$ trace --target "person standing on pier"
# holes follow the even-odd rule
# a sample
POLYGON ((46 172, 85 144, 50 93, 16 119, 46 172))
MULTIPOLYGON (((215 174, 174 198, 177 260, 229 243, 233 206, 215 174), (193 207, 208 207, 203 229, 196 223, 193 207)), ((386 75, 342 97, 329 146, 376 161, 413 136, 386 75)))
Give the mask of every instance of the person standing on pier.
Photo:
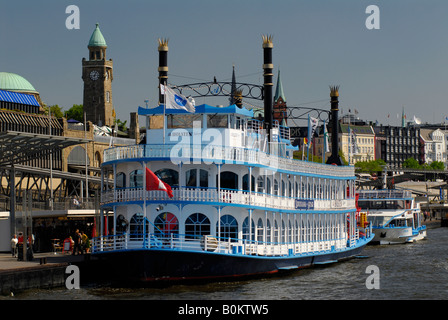
POLYGON ((13 238, 11 240, 11 252, 13 257, 16 257, 17 255, 17 249, 18 239, 16 234, 14 234, 13 238))
POLYGON ((78 254, 82 253, 81 246, 81 236, 79 230, 80 229, 76 229, 75 235, 73 240, 74 240, 73 254, 74 256, 76 251, 78 254))

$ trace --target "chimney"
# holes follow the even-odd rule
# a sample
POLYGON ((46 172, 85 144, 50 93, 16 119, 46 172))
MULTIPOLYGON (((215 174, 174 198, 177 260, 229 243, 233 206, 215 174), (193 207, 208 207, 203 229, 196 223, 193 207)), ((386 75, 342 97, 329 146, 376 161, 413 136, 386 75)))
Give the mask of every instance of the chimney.
POLYGON ((338 142, 338 106, 339 102, 338 100, 339 94, 338 89, 339 91, 339 86, 330 86, 331 108, 331 119, 332 135, 331 133, 332 153, 328 159, 326 163, 331 164, 342 165, 342 162, 340 158, 338 153, 339 149, 338 142))
POLYGON ((263 65, 264 77, 264 120, 266 129, 268 136, 268 142, 270 142, 270 135, 272 127, 273 109, 272 110, 273 98, 272 92, 273 84, 273 73, 272 52, 273 44, 272 39, 273 39, 272 35, 262 36, 263 42, 263 51, 264 61, 263 65))
POLYGON ((131 114, 130 112, 130 121, 129 134, 130 138, 136 139, 135 140, 137 145, 138 144, 140 143, 140 130, 139 126, 138 115, 136 112, 132 112, 131 114))
POLYGON ((167 53, 168 55, 168 39, 162 39, 158 39, 159 44, 158 48, 159 54, 159 65, 158 69, 159 75, 159 104, 163 104, 164 102, 164 95, 161 94, 160 88, 160 84, 166 85, 167 84, 168 74, 167 53))

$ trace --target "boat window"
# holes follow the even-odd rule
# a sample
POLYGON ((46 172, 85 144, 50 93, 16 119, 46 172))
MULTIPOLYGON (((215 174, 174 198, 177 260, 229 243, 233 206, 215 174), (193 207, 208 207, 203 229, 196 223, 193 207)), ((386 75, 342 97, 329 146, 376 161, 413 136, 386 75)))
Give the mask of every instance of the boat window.
POLYGON ((177 171, 172 169, 161 169, 154 172, 156 176, 157 176, 164 182, 171 186, 178 186, 179 184, 179 175, 177 171))
POLYGON ((126 233, 129 225, 129 223, 124 216, 120 214, 117 218, 116 221, 116 234, 121 234, 126 233))
POLYGON ((196 178, 197 173, 197 169, 191 169, 186 172, 186 181, 185 186, 196 187, 197 183, 196 178))
POLYGON ((263 193, 264 191, 264 178, 266 177, 262 176, 259 176, 257 179, 257 190, 255 190, 259 193, 263 193))
POLYGON ((279 187, 277 179, 274 179, 274 187, 273 194, 275 195, 279 195, 279 187))
MULTIPOLYGON (((243 176, 243 191, 249 191, 249 175, 247 174, 243 176)), ((255 178, 252 174, 251 179, 251 191, 255 191, 255 178)))
POLYGON ((274 225, 273 234, 274 238, 273 241, 276 245, 279 241, 279 229, 277 220, 274 220, 274 225))
POLYGON ((264 233, 263 220, 260 218, 259 217, 257 224, 257 241, 259 242, 263 242, 263 231, 264 233))
POLYGON ((228 117, 227 115, 217 114, 213 114, 211 115, 207 115, 207 127, 210 128, 227 128, 228 124, 228 117))
POLYGON ((142 213, 137 213, 132 216, 132 217, 130 221, 130 239, 133 240, 143 240, 144 235, 149 233, 149 223, 148 219, 145 218, 142 213))
POLYGON ((196 122, 200 122, 200 126, 202 129, 202 115, 200 114, 172 114, 167 116, 167 128, 169 129, 182 128, 193 128, 193 122, 198 121, 196 122))
MULTIPOLYGON (((223 171, 225 172, 221 172, 220 177, 221 188, 230 189, 238 189, 238 175, 233 172, 227 171, 223 171)), ((216 181, 216 185, 218 182, 218 178, 216 181)))
POLYGON ((186 238, 189 239, 197 239, 202 236, 206 235, 210 235, 210 220, 204 214, 200 213, 194 213, 187 218, 185 222, 185 230, 186 238))
POLYGON ((272 241, 271 236, 271 224, 270 219, 267 219, 266 228, 266 242, 268 243, 272 241))
POLYGON ((253 220, 251 222, 251 228, 249 225, 249 219, 247 216, 243 222, 242 230, 243 232, 243 239, 250 240, 255 240, 255 224, 253 220))
POLYGON ((195 187, 204 187, 204 188, 208 187, 208 174, 207 170, 199 169, 199 180, 198 179, 197 174, 198 170, 196 169, 191 169, 186 172, 186 178, 185 176, 186 181, 185 184, 186 186, 195 187), (199 185, 198 186, 198 181, 199 181, 199 185))
POLYGON ((143 187, 143 170, 135 170, 130 173, 130 187, 133 188, 143 187))
POLYGON ((168 237, 166 236, 171 236, 171 234, 177 235, 178 233, 179 225, 177 217, 173 214, 169 212, 166 212, 159 214, 154 221, 155 231, 156 235, 161 236, 168 237))
POLYGON ((266 191, 264 191, 268 194, 271 194, 271 182, 270 178, 267 177, 266 180, 266 191))
POLYGON ((236 219, 233 216, 229 215, 225 215, 221 217, 220 222, 220 228, 221 230, 218 229, 218 222, 217 225, 217 231, 218 237, 223 238, 223 240, 228 240, 230 237, 231 241, 237 241, 238 235, 238 223, 236 219))
POLYGON ((115 181, 116 181, 116 188, 125 188, 126 186, 126 175, 122 172, 118 172, 120 173, 117 173, 115 181))

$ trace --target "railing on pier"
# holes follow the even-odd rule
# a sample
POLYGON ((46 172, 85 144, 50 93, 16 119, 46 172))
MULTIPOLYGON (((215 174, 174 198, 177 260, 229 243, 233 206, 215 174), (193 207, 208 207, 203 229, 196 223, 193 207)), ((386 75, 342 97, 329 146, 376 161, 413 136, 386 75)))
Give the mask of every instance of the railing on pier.
MULTIPOLYGON (((256 241, 245 239, 221 238, 209 235, 199 236, 172 234, 168 235, 152 234, 126 234, 102 236, 93 239, 92 253, 110 252, 119 250, 146 249, 177 250, 199 252, 211 252, 225 254, 254 255, 263 256, 284 256, 306 254, 311 253, 341 250, 347 248, 347 239, 320 240, 294 243, 280 243, 256 241)), ((353 246, 359 238, 359 233, 350 238, 350 246, 353 246)))

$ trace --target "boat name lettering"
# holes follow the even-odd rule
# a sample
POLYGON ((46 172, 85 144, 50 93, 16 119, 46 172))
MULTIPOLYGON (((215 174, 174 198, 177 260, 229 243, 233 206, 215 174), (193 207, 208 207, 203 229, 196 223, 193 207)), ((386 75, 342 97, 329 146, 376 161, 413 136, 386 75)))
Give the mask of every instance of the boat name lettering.
POLYGON ((314 209, 314 200, 303 200, 295 199, 295 209, 299 209, 303 210, 308 209, 314 209))

